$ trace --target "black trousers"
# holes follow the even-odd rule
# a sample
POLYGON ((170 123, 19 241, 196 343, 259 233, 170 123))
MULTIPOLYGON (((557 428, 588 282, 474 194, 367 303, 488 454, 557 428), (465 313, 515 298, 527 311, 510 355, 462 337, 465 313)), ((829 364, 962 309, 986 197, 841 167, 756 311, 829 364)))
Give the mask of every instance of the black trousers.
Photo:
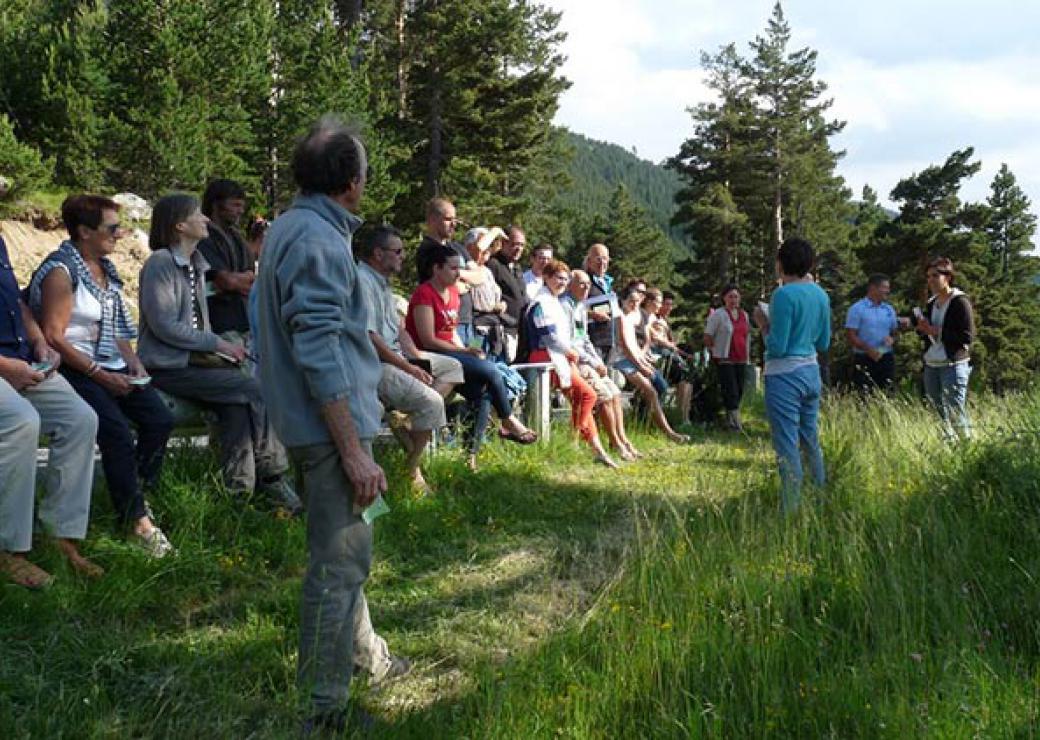
POLYGON ((76 391, 96 413, 98 418, 97 442, 100 449, 102 466, 113 505, 123 524, 134 522, 146 515, 143 488, 154 486, 158 481, 168 439, 174 426, 173 416, 154 389, 149 386, 135 389, 123 397, 114 397, 98 383, 75 370, 63 366, 59 369, 76 391), (137 428, 136 444, 130 423, 137 428))
POLYGON ((876 389, 887 391, 893 386, 895 366, 894 353, 888 351, 876 361, 863 353, 854 353, 854 384, 857 389, 868 391, 876 389))
POLYGON ((733 364, 719 362, 717 367, 724 408, 728 411, 738 410, 744 393, 747 364, 733 364))

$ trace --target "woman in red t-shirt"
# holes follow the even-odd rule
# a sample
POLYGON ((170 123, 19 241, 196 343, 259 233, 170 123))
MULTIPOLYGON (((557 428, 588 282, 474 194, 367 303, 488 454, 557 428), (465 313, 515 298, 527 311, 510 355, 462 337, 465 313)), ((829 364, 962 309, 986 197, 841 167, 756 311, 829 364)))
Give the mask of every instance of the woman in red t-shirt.
POLYGON ((717 368, 723 401, 727 414, 727 422, 733 430, 741 430, 740 404, 743 396, 747 366, 749 359, 749 321, 747 313, 740 307, 741 294, 735 283, 725 286, 721 294, 723 306, 713 311, 708 318, 703 338, 705 346, 709 348, 717 368))
POLYGON ((537 434, 526 427, 513 413, 507 390, 500 374, 493 363, 485 359, 483 351, 478 348, 462 346, 456 332, 460 299, 456 285, 461 267, 460 258, 453 250, 443 246, 432 254, 432 278, 418 287, 410 299, 404 327, 420 349, 453 357, 462 364, 465 380, 458 390, 466 400, 474 420, 468 435, 470 455, 469 466, 476 470, 476 458, 488 424, 492 405, 502 421, 500 434, 503 438, 523 444, 530 444, 537 440, 537 434))

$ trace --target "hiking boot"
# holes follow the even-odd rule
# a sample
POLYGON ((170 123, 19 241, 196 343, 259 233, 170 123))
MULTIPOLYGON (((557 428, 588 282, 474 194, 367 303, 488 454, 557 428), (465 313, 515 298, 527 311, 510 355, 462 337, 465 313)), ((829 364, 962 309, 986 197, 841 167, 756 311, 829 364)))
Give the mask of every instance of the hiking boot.
POLYGON ((389 665, 381 675, 378 676, 372 675, 369 681, 369 686, 375 688, 383 686, 410 673, 412 669, 412 661, 406 657, 394 655, 389 655, 389 665))
POLYGON ((168 555, 175 555, 176 551, 165 535, 159 527, 153 526, 152 530, 146 534, 131 533, 128 538, 129 542, 136 547, 141 550, 150 557, 156 559, 161 559, 168 555))
POLYGON ((302 513, 304 507, 298 496, 283 476, 272 482, 261 484, 256 491, 267 498, 276 508, 286 512, 289 516, 294 517, 302 513))

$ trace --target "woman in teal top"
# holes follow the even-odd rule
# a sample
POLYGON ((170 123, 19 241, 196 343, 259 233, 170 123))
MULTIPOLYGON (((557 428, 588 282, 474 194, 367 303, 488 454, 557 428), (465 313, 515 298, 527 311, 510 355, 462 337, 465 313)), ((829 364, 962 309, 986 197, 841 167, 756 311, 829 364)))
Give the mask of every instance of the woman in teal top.
POLYGON ((783 243, 778 253, 778 268, 782 285, 773 293, 768 314, 756 309, 755 319, 766 339, 765 388, 765 404, 781 478, 781 508, 786 514, 798 509, 803 473, 799 443, 807 455, 811 472, 817 485, 822 486, 825 481, 824 463, 818 437, 818 419, 821 385, 817 353, 826 351, 830 344, 830 308, 828 295, 813 281, 811 274, 814 260, 813 248, 806 240, 792 237, 783 243))

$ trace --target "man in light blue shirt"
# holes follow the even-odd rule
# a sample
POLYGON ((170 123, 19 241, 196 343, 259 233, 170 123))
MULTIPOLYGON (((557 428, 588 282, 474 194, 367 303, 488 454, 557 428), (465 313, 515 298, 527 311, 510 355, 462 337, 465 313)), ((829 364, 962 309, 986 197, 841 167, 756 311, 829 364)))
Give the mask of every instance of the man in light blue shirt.
POLYGON ((847 341, 852 348, 855 372, 853 385, 864 390, 879 389, 887 391, 893 386, 895 365, 893 349, 895 334, 909 323, 906 319, 900 319, 893 308, 886 300, 890 293, 890 280, 885 274, 874 274, 868 279, 867 296, 849 307, 845 324, 847 341))

